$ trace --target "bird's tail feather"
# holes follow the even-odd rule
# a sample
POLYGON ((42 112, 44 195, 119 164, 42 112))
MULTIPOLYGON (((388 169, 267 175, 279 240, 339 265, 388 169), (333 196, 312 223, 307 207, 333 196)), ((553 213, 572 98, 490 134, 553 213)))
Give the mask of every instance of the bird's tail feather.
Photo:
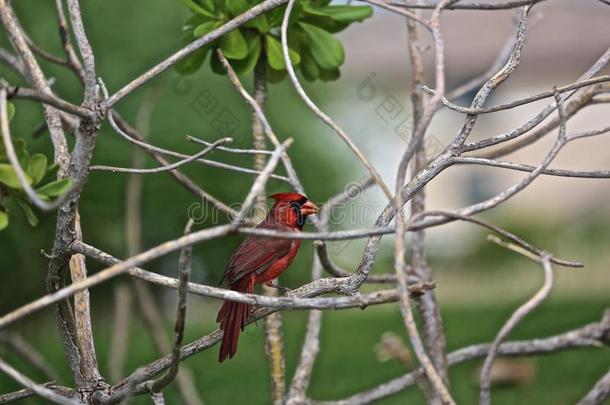
MULTIPOLYGON (((236 354, 240 332, 244 330, 246 320, 251 311, 251 305, 237 302, 226 301, 222 306, 218 314, 216 322, 220 322, 220 328, 223 333, 219 356, 219 362, 222 362, 228 358, 231 358, 236 354)), ((248 293, 253 293, 254 280, 252 279, 230 286, 232 290, 248 293)))

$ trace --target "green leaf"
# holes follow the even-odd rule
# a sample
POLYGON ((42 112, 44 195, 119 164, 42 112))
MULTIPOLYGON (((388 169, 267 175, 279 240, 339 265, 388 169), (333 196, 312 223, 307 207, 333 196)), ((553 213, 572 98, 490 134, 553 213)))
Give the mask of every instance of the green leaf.
POLYGON ((192 0, 180 0, 185 6, 195 13, 214 19, 216 18, 216 17, 211 10, 207 10, 192 0))
POLYGON ((340 76, 340 72, 338 68, 333 68, 335 69, 320 69, 319 76, 320 79, 324 81, 332 81, 337 80, 340 76))
POLYGON ((196 27, 193 31, 193 35, 195 38, 199 38, 204 36, 215 29, 221 26, 223 22, 215 21, 209 21, 201 24, 196 27))
POLYGON ((228 73, 227 72, 219 58, 217 53, 215 49, 211 52, 210 62, 210 66, 212 71, 217 74, 221 75, 225 75, 228 73))
MULTIPOLYGON (((19 138, 12 140, 14 149, 17 156, 20 161, 24 160, 24 158, 28 156, 27 154, 25 142, 24 140, 19 138)), ((0 141, 0 161, 4 161, 8 160, 8 157, 3 142, 0 141)))
POLYGON ((13 103, 9 101, 7 104, 7 113, 9 121, 10 122, 14 116, 15 112, 15 107, 13 103))
POLYGON ((239 29, 236 28, 224 35, 221 39, 220 46, 226 58, 231 59, 236 59, 240 60, 245 58, 248 54, 248 47, 244 38, 239 29))
MULTIPOLYGON (((280 27, 282 23, 285 14, 286 8, 286 4, 270 11, 267 15, 268 15, 269 23, 270 27, 280 27)), ((291 14, 289 22, 289 26, 292 25, 299 20, 303 10, 303 1, 295 1, 291 14)))
POLYGON ((0 231, 4 229, 8 226, 9 222, 9 218, 7 213, 3 211, 0 210, 0 231))
MULTIPOLYGON (((271 67, 276 70, 281 70, 286 69, 286 67, 283 55, 281 42, 277 39, 270 35, 265 35, 266 43, 266 47, 268 62, 271 67)), ((300 62, 300 57, 298 53, 297 53, 289 47, 289 56, 292 64, 297 66, 300 62)))
POLYGON ((50 197, 56 197, 61 195, 68 191, 72 184, 71 179, 67 178, 59 179, 44 185, 36 190, 37 193, 43 196, 50 197))
POLYGON ((276 70, 267 65, 268 68, 266 74, 267 81, 271 83, 278 83, 282 81, 286 78, 287 74, 287 70, 283 69, 284 70, 276 70))
POLYGON ((317 64, 311 55, 309 51, 307 51, 302 53, 302 58, 300 66, 303 75, 305 79, 311 82, 316 80, 319 76, 319 68, 317 64))
POLYGON ((336 5, 332 5, 316 9, 307 7, 305 9, 307 13, 317 15, 330 17, 336 21, 344 23, 350 23, 358 21, 360 22, 369 17, 372 16, 373 12, 372 8, 366 5, 362 6, 336 5))
MULTIPOLYGON (((206 22, 212 21, 210 19, 210 18, 196 14, 194 14, 187 19, 181 29, 185 32, 191 32, 198 26, 206 22)), ((191 41, 189 38, 189 42, 191 41)))
POLYGON ((35 185, 39 183, 45 175, 47 167, 47 159, 45 155, 38 153, 32 155, 30 159, 26 168, 26 172, 32 179, 32 184, 35 185))
POLYGON ((205 59, 210 48, 206 46, 197 51, 178 62, 175 66, 175 70, 182 75, 189 75, 194 73, 199 70, 205 59))
POLYGON ((344 61, 344 51, 340 42, 332 35, 324 30, 309 24, 300 22, 300 26, 302 27, 310 41, 310 46, 312 55, 321 68, 329 70, 339 67, 344 61))
POLYGON ((229 13, 232 17, 236 17, 236 16, 240 15, 249 9, 250 7, 247 1, 245 0, 226 0, 226 6, 229 13))
POLYGON ((262 14, 250 20, 244 24, 244 27, 248 28, 252 28, 257 30, 261 33, 264 34, 268 33, 270 26, 269 28, 269 23, 265 15, 263 14, 262 14))
POLYGON ((25 214, 29 224, 32 226, 37 226, 39 221, 38 218, 31 207, 28 202, 20 197, 15 197, 15 199, 20 207, 21 207, 24 213, 25 214))
POLYGON ((244 75, 252 72, 255 67, 260 55, 261 51, 261 42, 260 37, 261 36, 257 35, 248 40, 248 55, 245 59, 241 60, 237 60, 231 63, 232 66, 238 75, 244 75))
POLYGON ((56 163, 52 163, 52 164, 48 166, 45 175, 42 180, 42 182, 46 183, 48 182, 56 179, 58 170, 59 170, 59 165, 56 163))
MULTIPOLYGON (((0 164, 0 182, 11 188, 17 189, 21 189, 21 185, 17 176, 13 168, 10 164, 0 164)), ((31 179, 26 175, 28 182, 31 183, 31 179)))

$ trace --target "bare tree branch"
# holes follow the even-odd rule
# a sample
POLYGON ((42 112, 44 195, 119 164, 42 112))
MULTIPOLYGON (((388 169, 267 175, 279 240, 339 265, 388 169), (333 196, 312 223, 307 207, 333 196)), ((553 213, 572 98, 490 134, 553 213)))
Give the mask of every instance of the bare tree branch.
POLYGON ((19 383, 30 390, 37 395, 45 399, 54 403, 68 405, 72 405, 79 404, 79 402, 59 394, 41 384, 36 383, 9 365, 4 360, 0 359, 0 370, 19 383))
POLYGON ((69 191, 52 203, 48 203, 40 198, 30 184, 31 181, 21 166, 12 142, 9 124, 9 120, 7 110, 7 98, 6 89, 0 87, 0 121, 2 133, 2 137, 7 157, 19 181, 20 185, 30 200, 35 206, 44 211, 52 211, 61 205, 70 193, 69 191))
MULTIPOLYGON (((22 59, 27 81, 30 81, 34 89, 42 93, 53 94, 32 52, 29 48, 12 8, 6 0, 0 0, 0 17, 11 42, 21 60, 22 59)), ((56 109, 49 106, 44 106, 45 119, 50 132, 54 150, 54 160, 60 167, 59 175, 63 177, 67 171, 68 164, 70 157, 60 118, 56 109)))
MULTIPOLYGON (((500 10, 516 8, 524 6, 531 5, 544 1, 545 0, 511 0, 513 1, 487 3, 481 2, 470 2, 472 3, 463 2, 451 5, 446 8, 448 10, 500 10)), ((406 0, 404 1, 389 1, 389 4, 399 7, 410 8, 433 9, 437 7, 440 1, 436 0, 406 0)))
POLYGON ((604 401, 610 397, 610 369, 606 374, 599 379, 591 390, 585 396, 582 400, 578 402, 578 405, 601 405, 604 401))
POLYGON ((10 348, 12 352, 13 352, 26 361, 43 374, 49 379, 55 381, 60 381, 59 375, 53 366, 47 362, 39 351, 31 345, 18 333, 0 332, 0 342, 3 343, 10 348))
POLYGON ((164 172, 173 170, 179 167, 194 161, 214 150, 218 145, 231 143, 234 140, 231 138, 221 138, 210 145, 201 151, 189 157, 174 163, 154 168, 147 169, 141 168, 127 168, 99 165, 91 166, 91 170, 101 170, 114 172, 138 174, 150 174, 164 172))
POLYGON ((549 294, 553 284, 553 271, 549 255, 543 257, 542 264, 544 271, 544 284, 530 299, 516 310, 500 330, 493 342, 487 354, 481 371, 480 382, 480 401, 482 405, 486 405, 490 404, 490 388, 491 384, 490 379, 492 365, 496 355, 502 342, 521 320, 535 309, 549 294))
POLYGON ((9 98, 14 98, 34 100, 61 110, 78 116, 84 118, 90 118, 93 116, 93 112, 85 108, 78 106, 59 98, 52 94, 48 93, 43 93, 36 90, 15 86, 11 86, 3 80, 0 83, 0 87, 5 88, 9 98))
MULTIPOLYGON (((189 281, 192 261, 192 250, 191 246, 186 246, 180 251, 179 268, 179 279, 176 316, 174 330, 175 332, 171 354, 172 358, 171 364, 166 373, 157 379, 149 383, 149 389, 154 397, 157 394, 161 394, 164 387, 171 383, 177 377, 179 366, 180 348, 184 335, 184 331, 186 320, 187 298, 187 293, 186 289, 189 281)), ((189 219, 184 232, 185 235, 190 233, 193 223, 192 219, 189 219)))
POLYGON ((352 140, 348 136, 328 115, 321 111, 309 97, 301 85, 297 77, 291 62, 288 50, 288 46, 287 29, 291 11, 295 0, 289 0, 283 20, 281 30, 281 39, 284 61, 290 78, 296 91, 310 109, 326 124, 337 133, 340 138, 345 142, 355 155, 362 163, 389 200, 392 200, 392 193, 368 158, 364 155, 352 140))
POLYGON ((120 100, 151 79, 168 69, 180 60, 196 51, 202 47, 259 15, 267 11, 275 8, 287 2, 287 0, 266 0, 251 8, 242 14, 229 21, 217 29, 194 41, 155 66, 126 85, 110 97, 106 104, 109 109, 120 100))
MULTIPOLYGON (((598 347, 603 344, 610 344, 609 336, 610 328, 610 310, 606 310, 602 319, 598 322, 592 323, 571 331, 545 338, 502 343, 498 350, 498 355, 507 356, 528 356, 542 354, 549 354, 570 349, 590 347, 598 347)), ((387 397, 415 384, 417 379, 425 374, 421 367, 416 370, 366 391, 352 396, 344 400, 317 402, 319 404, 331 405, 348 404, 353 405, 366 404, 387 397)), ((448 358, 449 365, 454 365, 469 360, 486 356, 490 349, 491 344, 475 344, 449 353, 448 358)))
MULTIPOLYGON (((549 97, 553 97, 555 91, 551 90, 508 103, 498 105, 490 107, 476 108, 461 107, 453 103, 443 96, 442 103, 451 110, 472 115, 481 114, 485 114, 510 109, 549 97)), ((610 75, 606 75, 586 80, 581 81, 568 85, 556 88, 557 92, 561 93, 596 84, 610 81, 610 75)), ((424 91, 431 94, 435 94, 436 91, 425 86, 424 87, 424 91)))

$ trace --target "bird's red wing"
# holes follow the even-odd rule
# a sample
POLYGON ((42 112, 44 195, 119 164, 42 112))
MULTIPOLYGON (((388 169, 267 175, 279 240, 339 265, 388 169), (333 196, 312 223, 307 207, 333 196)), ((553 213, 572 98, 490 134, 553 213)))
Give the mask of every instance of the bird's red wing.
POLYGON ((233 284, 247 275, 254 272, 260 274, 266 270, 276 261, 289 254, 292 244, 292 240, 251 236, 244 241, 237 250, 232 257, 226 271, 226 276, 229 284, 233 284))

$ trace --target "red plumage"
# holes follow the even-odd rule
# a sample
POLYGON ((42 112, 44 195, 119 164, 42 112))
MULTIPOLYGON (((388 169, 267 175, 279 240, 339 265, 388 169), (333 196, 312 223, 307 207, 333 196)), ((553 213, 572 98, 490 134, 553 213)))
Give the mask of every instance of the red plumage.
MULTIPOLYGON (((271 238, 252 235, 247 237, 232 256, 225 272, 224 276, 230 289, 245 293, 252 293, 254 285, 264 283, 270 284, 276 278, 291 264, 297 253, 300 246, 300 240, 294 240, 271 238)), ((296 193, 280 193, 270 196, 276 200, 274 205, 265 219, 256 227, 260 229, 269 229, 285 231, 298 231, 302 230, 305 218, 317 211, 317 207, 304 196, 296 193)), ((232 358, 236 353, 240 332, 244 329, 246 320, 251 312, 251 305, 227 301, 222 306, 218 314, 217 319, 223 334, 219 357, 219 362, 223 362, 227 358, 232 358)))

